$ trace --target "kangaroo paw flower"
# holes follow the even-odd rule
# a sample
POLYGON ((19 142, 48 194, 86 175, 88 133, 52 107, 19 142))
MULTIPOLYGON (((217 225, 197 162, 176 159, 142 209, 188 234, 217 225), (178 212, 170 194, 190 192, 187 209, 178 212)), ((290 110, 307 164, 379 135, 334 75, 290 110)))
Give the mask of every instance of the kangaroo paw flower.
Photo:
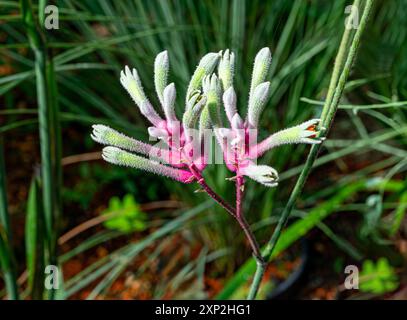
POLYGON ((222 56, 219 63, 218 70, 218 74, 221 81, 223 91, 225 91, 232 86, 233 82, 234 73, 235 57, 233 52, 229 52, 229 49, 227 49, 222 56))
POLYGON ((188 101, 192 95, 193 92, 201 87, 202 81, 205 76, 211 74, 214 70, 219 61, 220 57, 219 53, 208 53, 201 59, 191 79, 187 90, 186 101, 188 101))
POLYGON ((156 126, 159 126, 164 120, 160 117, 151 104, 147 98, 145 94, 139 77, 136 68, 131 72, 128 66, 126 66, 124 71, 121 71, 121 75, 120 80, 122 85, 128 92, 134 101, 139 107, 141 112, 150 122, 156 126))
POLYGON ((268 187, 276 187, 278 184, 278 179, 279 179, 277 171, 273 168, 269 166, 263 165, 256 165, 252 163, 247 164, 249 165, 243 167, 239 169, 239 173, 249 177, 250 178, 268 187))
POLYGON ((165 87, 165 88, 163 92, 163 97, 162 104, 163 108, 166 118, 167 121, 177 121, 176 115, 175 113, 175 109, 176 91, 174 83, 172 83, 165 87))
POLYGON ((285 144, 296 144, 300 143, 311 144, 318 144, 322 142, 325 138, 318 138, 320 131, 324 130, 324 128, 316 129, 320 122, 320 119, 312 119, 301 124, 287 129, 282 130, 272 135, 261 142, 256 146, 252 148, 251 156, 255 158, 260 156, 269 150, 277 146, 285 144))
POLYGON ((259 118, 269 98, 270 88, 270 82, 263 82, 255 88, 253 93, 250 98, 248 108, 247 119, 249 123, 252 128, 257 128, 258 124, 259 118))
POLYGON ((143 170, 160 175, 165 176, 184 183, 189 183, 193 181, 193 174, 187 170, 178 169, 163 165, 151 160, 125 151, 116 147, 109 146, 102 149, 102 158, 106 161, 113 164, 130 167, 143 170))
POLYGON ((162 105, 164 104, 164 89, 166 88, 167 84, 169 69, 169 61, 168 52, 165 50, 157 55, 155 59, 154 66, 154 82, 157 95, 162 105))
POLYGON ((236 94, 234 89, 232 86, 224 92, 223 96, 223 100, 225 111, 226 114, 230 122, 232 122, 233 116, 237 113, 236 100, 236 94))
POLYGON ((151 151, 151 146, 147 144, 127 136, 114 130, 107 126, 103 125, 92 125, 93 130, 91 134, 91 138, 95 141, 102 144, 106 145, 110 145, 122 148, 131 151, 147 155, 151 151))
POLYGON ((271 53, 269 48, 265 47, 259 51, 255 58, 253 70, 249 96, 249 105, 252 97, 257 86, 265 81, 267 77, 271 63, 272 58, 271 53))

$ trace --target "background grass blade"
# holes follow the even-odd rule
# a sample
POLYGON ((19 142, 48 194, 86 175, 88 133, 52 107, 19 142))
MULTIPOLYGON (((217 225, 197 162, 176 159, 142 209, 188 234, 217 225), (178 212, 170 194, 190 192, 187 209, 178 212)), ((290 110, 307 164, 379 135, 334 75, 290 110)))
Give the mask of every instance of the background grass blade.
MULTIPOLYGON (((43 201, 43 206, 46 224, 47 246, 46 264, 51 265, 57 265, 56 245, 59 225, 58 220, 61 214, 61 204, 60 195, 62 176, 60 161, 61 155, 61 136, 59 120, 57 93, 54 72, 53 61, 48 50, 45 36, 34 15, 31 0, 20 0, 22 17, 25 25, 29 42, 35 56, 35 69, 37 92, 37 98, 39 113, 38 115, 39 123, 41 157, 41 169, 43 201)), ((54 296, 53 290, 50 290, 50 299, 54 296)), ((46 2, 42 1, 40 7, 44 7, 46 2)))
POLYGON ((44 286, 44 269, 45 265, 44 260, 44 253, 45 243, 44 234, 45 226, 43 212, 39 176, 35 176, 32 180, 29 192, 27 204, 27 209, 25 231, 26 253, 26 258, 28 277, 28 284, 31 298, 35 300, 43 298, 44 286))
POLYGON ((10 222, 7 204, 6 175, 3 146, 3 135, 0 133, 0 266, 2 270, 7 292, 9 298, 15 300, 19 298, 16 277, 16 273, 15 262, 12 247, 12 238, 10 222))

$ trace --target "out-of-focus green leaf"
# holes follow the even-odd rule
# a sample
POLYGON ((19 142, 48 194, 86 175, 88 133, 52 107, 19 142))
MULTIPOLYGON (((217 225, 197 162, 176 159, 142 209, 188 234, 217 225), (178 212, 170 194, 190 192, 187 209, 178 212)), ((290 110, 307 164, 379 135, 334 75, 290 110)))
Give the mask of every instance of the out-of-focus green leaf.
POLYGON ((41 193, 37 177, 34 177, 31 183, 28 197, 26 214, 25 235, 26 255, 26 259, 28 275, 28 283, 32 299, 41 299, 43 294, 44 286, 44 245, 45 241, 44 237, 45 233, 44 220, 42 208, 41 193))
POLYGON ((403 220, 405 216, 407 209, 407 191, 401 194, 398 207, 396 209, 394 215, 394 220, 393 224, 391 228, 391 235, 394 235, 400 227, 403 220))
POLYGON ((117 196, 110 199, 108 208, 101 213, 110 217, 104 222, 105 227, 109 229, 116 230, 123 232, 128 233, 136 231, 141 231, 145 230, 146 226, 146 214, 140 210, 140 208, 131 194, 128 194, 123 197, 123 200, 120 200, 117 196))
POLYGON ((389 262, 385 257, 381 258, 375 263, 373 261, 369 260, 364 261, 359 277, 359 289, 363 292, 367 292, 377 294, 382 294, 393 291, 399 286, 399 281, 394 269, 389 263, 389 262))

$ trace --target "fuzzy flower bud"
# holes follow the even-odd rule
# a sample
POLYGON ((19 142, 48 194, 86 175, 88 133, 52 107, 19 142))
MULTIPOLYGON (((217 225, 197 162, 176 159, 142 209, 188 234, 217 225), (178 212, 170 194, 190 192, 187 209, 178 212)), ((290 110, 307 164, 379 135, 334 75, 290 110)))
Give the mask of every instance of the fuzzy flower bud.
POLYGON ((207 100, 205 108, 202 113, 205 117, 201 119, 205 122, 205 129, 211 128, 211 124, 216 127, 221 127, 222 123, 220 111, 220 101, 221 89, 220 82, 218 78, 214 73, 212 76, 206 76, 203 80, 203 84, 202 84, 204 95, 206 96, 207 100))
POLYGON ((279 179, 277 171, 273 168, 269 166, 263 165, 256 165, 252 163, 249 163, 248 165, 240 169, 240 173, 268 187, 276 187, 278 184, 278 179, 279 179))
POLYGON ((153 137, 161 139, 166 139, 168 137, 168 133, 167 130, 155 127, 149 127, 148 130, 149 135, 152 137, 153 137))
POLYGON ((255 90, 258 85, 266 80, 269 70, 271 62, 271 53, 269 48, 265 47, 259 51, 255 58, 253 70, 251 83, 249 100, 250 100, 252 95, 253 95, 255 90))
POLYGON ((156 126, 160 124, 163 120, 157 113, 147 98, 145 94, 139 77, 136 68, 131 72, 128 66, 126 66, 124 71, 121 71, 121 75, 120 80, 122 85, 128 92, 134 101, 139 107, 142 114, 152 123, 156 126))
POLYGON ((185 112, 182 120, 185 132, 188 129, 194 128, 195 124, 199 117, 203 109, 206 104, 207 98, 197 93, 197 94, 193 95, 189 101, 188 102, 188 107, 185 112))
POLYGON ((233 82, 234 73, 235 61, 235 57, 233 52, 229 53, 229 49, 227 49, 222 56, 222 57, 219 63, 218 72, 219 77, 221 81, 223 91, 225 91, 232 86, 233 82))
POLYGON ((92 125, 93 130, 91 134, 91 138, 95 141, 102 144, 106 145, 110 145, 122 148, 127 150, 144 154, 148 154, 152 146, 129 137, 107 126, 103 125, 92 125))
POLYGON ((168 53, 167 51, 163 51, 157 55, 154 64, 154 79, 155 89, 158 97, 162 105, 164 104, 163 98, 164 90, 167 85, 168 76, 169 70, 169 62, 168 53))
POLYGON ((296 144, 300 143, 311 144, 318 144, 322 142, 325 138, 318 138, 319 132, 326 128, 321 128, 318 132, 317 127, 320 123, 320 119, 312 119, 301 124, 287 129, 282 130, 272 135, 261 142, 253 148, 251 155, 252 158, 256 158, 260 156, 272 148, 280 145, 287 144, 296 144))
POLYGON ((257 128, 258 124, 259 118, 269 98, 270 86, 270 82, 265 82, 258 85, 254 91, 253 95, 250 98, 247 117, 248 121, 252 128, 257 128))
POLYGON ((167 121, 175 121, 177 120, 175 112, 175 111, 176 89, 174 83, 172 83, 165 87, 163 94, 163 100, 162 102, 163 108, 167 121))
POLYGON ((159 163, 143 157, 138 156, 120 149, 116 147, 109 146, 102 149, 102 158, 106 161, 113 164, 119 165, 126 166, 147 171, 153 173, 165 176, 184 183, 189 183, 193 181, 193 176, 189 171, 174 168, 160 164, 159 163))
POLYGON ((207 75, 211 74, 215 68, 218 62, 220 57, 218 53, 208 53, 201 59, 190 81, 187 91, 186 100, 188 101, 192 94, 192 92, 200 88, 202 83, 203 78, 207 75))
POLYGON ((223 96, 223 101, 226 115, 231 123, 233 117, 236 113, 237 112, 236 103, 236 94, 234 89, 231 85, 224 93, 223 96))

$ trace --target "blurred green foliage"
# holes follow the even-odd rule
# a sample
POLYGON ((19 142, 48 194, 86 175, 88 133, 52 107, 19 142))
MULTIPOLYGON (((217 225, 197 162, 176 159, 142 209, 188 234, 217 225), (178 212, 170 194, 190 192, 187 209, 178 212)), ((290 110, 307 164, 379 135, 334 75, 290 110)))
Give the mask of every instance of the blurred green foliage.
POLYGON ((399 285, 398 278, 394 269, 386 258, 382 257, 383 258, 378 259, 376 263, 371 260, 366 260, 363 262, 362 269, 359 275, 359 279, 360 283, 359 287, 362 292, 374 293, 378 295, 394 291, 399 285))
POLYGON ((143 231, 147 228, 146 221, 147 217, 145 213, 141 211, 139 206, 135 200, 132 194, 126 194, 121 201, 119 197, 114 197, 109 200, 109 207, 100 214, 107 216, 104 226, 109 229, 116 230, 126 233, 143 231))

